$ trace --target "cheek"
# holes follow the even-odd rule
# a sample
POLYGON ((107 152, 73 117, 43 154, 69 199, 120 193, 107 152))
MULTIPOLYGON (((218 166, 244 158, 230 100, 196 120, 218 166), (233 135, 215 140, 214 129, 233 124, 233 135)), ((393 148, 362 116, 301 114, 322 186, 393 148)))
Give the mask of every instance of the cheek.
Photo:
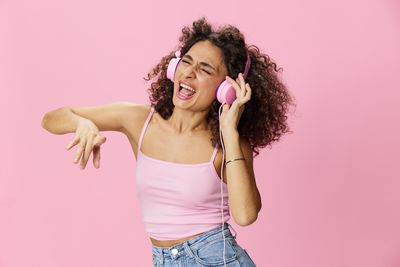
POLYGON ((207 88, 206 92, 205 92, 208 97, 214 97, 216 94, 216 92, 218 85, 214 83, 209 83, 206 88, 207 88))

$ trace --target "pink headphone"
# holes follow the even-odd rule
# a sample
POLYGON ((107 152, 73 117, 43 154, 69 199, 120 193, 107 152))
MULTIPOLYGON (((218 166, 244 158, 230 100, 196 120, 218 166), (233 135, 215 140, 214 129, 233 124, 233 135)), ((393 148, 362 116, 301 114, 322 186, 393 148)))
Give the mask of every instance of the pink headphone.
MULTIPOLYGON (((218 87, 216 92, 216 96, 218 100, 221 104, 225 103, 229 104, 229 105, 233 103, 236 98, 236 94, 235 90, 231 84, 226 80, 223 80, 219 86, 218 87)), ((175 81, 174 80, 175 73, 179 63, 180 63, 181 59, 180 55, 181 55, 180 51, 179 50, 175 52, 175 58, 171 59, 168 65, 167 72, 167 78, 171 80, 171 81, 175 81)), ((243 75, 244 78, 246 78, 249 70, 251 61, 249 55, 250 54, 247 54, 247 58, 243 75)))

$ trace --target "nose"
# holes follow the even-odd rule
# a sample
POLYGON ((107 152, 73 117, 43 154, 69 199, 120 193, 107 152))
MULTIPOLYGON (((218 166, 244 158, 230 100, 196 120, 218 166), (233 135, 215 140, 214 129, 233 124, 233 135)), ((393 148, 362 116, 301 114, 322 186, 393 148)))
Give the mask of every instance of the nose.
POLYGON ((183 77, 190 77, 194 78, 196 76, 195 74, 195 70, 196 70, 198 66, 196 64, 192 64, 188 66, 180 66, 182 67, 182 71, 183 77))

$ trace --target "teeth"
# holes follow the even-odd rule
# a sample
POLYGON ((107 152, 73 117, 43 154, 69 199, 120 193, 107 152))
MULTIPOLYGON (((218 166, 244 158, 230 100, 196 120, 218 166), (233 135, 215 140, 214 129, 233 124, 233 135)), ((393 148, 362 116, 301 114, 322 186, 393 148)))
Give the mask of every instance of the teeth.
POLYGON ((185 84, 181 83, 180 86, 194 93, 197 92, 195 90, 185 84))

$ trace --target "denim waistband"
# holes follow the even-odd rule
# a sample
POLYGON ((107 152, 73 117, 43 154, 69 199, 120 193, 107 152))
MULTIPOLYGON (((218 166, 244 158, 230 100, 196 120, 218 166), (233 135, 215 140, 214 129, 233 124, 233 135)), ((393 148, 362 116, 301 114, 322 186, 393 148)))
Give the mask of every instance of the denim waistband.
POLYGON ((191 255, 191 251, 192 249, 196 250, 197 249, 206 242, 209 242, 215 239, 219 239, 219 238, 223 239, 223 235, 224 233, 225 239, 231 238, 236 239, 236 232, 229 223, 225 222, 223 226, 223 233, 222 235, 222 227, 221 225, 215 228, 205 232, 186 241, 182 243, 174 245, 170 247, 159 247, 152 245, 152 254, 160 258, 175 258, 180 255, 185 253, 191 255), (235 234, 233 235, 229 228, 230 226, 235 234), (173 249, 175 252, 174 254, 172 253, 173 249))

